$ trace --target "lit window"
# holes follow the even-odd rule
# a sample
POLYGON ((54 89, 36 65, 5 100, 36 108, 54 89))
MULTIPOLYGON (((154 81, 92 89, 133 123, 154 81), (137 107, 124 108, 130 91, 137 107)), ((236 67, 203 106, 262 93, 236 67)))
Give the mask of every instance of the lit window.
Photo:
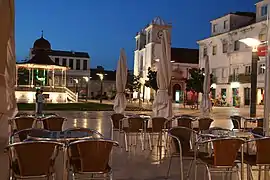
POLYGON ((259 69, 259 74, 264 74, 265 72, 265 67, 266 69, 265 64, 260 64, 259 69))

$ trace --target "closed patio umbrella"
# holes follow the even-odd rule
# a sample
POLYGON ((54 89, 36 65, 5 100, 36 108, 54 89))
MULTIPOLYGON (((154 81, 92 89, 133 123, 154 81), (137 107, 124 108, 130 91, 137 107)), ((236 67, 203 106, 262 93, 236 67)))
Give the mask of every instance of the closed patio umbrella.
POLYGON ((118 63, 116 74, 116 87, 117 93, 114 102, 114 111, 117 113, 124 113, 126 106, 127 103, 126 100, 125 90, 127 81, 127 70, 128 72, 127 66, 126 55, 124 49, 121 49, 120 56, 118 63))
POLYGON ((161 41, 161 55, 159 60, 157 64, 157 81, 158 91, 153 103, 153 115, 155 116, 159 116, 167 118, 172 117, 172 102, 170 97, 168 93, 169 88, 171 79, 172 66, 171 61, 171 50, 169 44, 168 38, 168 34, 167 30, 163 30, 163 35, 161 41))
POLYGON ((206 116, 205 117, 209 116, 209 115, 211 108, 211 102, 209 97, 210 91, 210 74, 209 59, 209 55, 205 56, 205 65, 204 70, 205 72, 204 76, 203 91, 201 106, 201 110, 202 116, 206 116))

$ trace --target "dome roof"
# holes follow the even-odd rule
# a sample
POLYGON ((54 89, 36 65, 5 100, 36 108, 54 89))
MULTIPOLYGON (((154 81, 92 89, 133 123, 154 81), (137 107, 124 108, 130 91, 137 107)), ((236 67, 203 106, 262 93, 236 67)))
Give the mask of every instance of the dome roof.
POLYGON ((164 26, 168 24, 166 23, 165 22, 165 21, 159 17, 157 17, 153 19, 151 23, 152 24, 153 24, 164 26))
POLYGON ((42 37, 36 40, 33 45, 33 49, 37 49, 35 50, 40 49, 47 50, 51 50, 51 45, 49 41, 43 38, 43 34, 42 37))

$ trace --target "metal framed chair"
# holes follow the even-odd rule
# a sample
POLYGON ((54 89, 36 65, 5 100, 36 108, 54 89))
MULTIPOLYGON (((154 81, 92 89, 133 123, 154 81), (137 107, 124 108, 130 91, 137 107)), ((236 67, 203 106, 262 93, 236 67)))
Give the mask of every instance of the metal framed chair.
POLYGON ((9 157, 10 170, 9 168, 9 177, 12 179, 18 179, 39 178, 46 178, 49 180, 51 176, 55 180, 55 168, 54 170, 55 159, 57 156, 59 149, 63 147, 63 144, 55 142, 43 141, 34 141, 30 142, 22 142, 11 144, 5 148, 8 153, 9 157))
POLYGON ((122 132, 123 134, 122 127, 122 120, 126 117, 122 114, 116 113, 111 115, 111 119, 113 126, 113 131, 118 131, 118 141, 120 141, 120 137, 122 132))
POLYGON ((112 179, 112 170, 109 164, 110 163, 110 159, 111 153, 113 146, 118 146, 118 143, 115 141, 100 139, 90 139, 88 140, 83 140, 77 141, 70 143, 67 147, 69 168, 71 169, 73 180, 76 176, 85 175, 90 175, 89 179, 112 179), (78 153, 74 154, 74 151, 71 150, 75 148, 78 150, 78 153), (103 177, 99 176, 103 174, 103 177))
POLYGON ((151 141, 152 140, 151 144, 155 143, 154 142, 154 135, 158 135, 157 147, 162 147, 162 140, 163 134, 164 136, 167 130, 168 130, 166 126, 164 126, 164 125, 167 120, 166 118, 162 117, 153 117, 152 120, 152 126, 151 128, 149 127, 146 128, 146 134, 147 132, 150 136, 151 141))
POLYGON ((243 129, 241 125, 242 121, 242 117, 237 115, 233 115, 231 116, 230 117, 230 118, 233 124, 234 128, 232 129, 243 129))
MULTIPOLYGON (((246 142, 242 139, 238 138, 227 137, 225 138, 217 138, 204 141, 198 141, 196 144, 196 151, 198 151, 198 145, 208 144, 211 143, 213 147, 213 150, 210 156, 203 156, 198 158, 199 162, 206 166, 207 173, 208 179, 211 180, 211 172, 220 173, 229 172, 229 173, 233 172, 237 172, 238 176, 240 179, 240 175, 239 168, 236 162, 238 155, 238 154, 240 147, 246 142), (233 169, 236 168, 236 170, 233 169)), ((195 171, 195 180, 196 180, 197 176, 197 166, 198 162, 196 160, 195 171)), ((241 162, 243 162, 243 159, 241 159, 241 162)))
POLYGON ((11 127, 12 132, 14 133, 15 131, 19 131, 21 130, 35 127, 36 119, 36 118, 29 116, 18 116, 20 117, 15 117, 15 118, 10 120, 9 123, 11 127), (15 124, 16 128, 14 126, 15 124))
MULTIPOLYGON (((134 134, 135 134, 136 137, 135 142, 135 147, 137 144, 137 138, 139 137, 141 138, 141 142, 142 150, 144 150, 144 139, 145 123, 145 119, 142 118, 138 116, 139 117, 135 116, 137 117, 130 117, 126 119, 127 118, 125 118, 121 120, 122 128, 124 134, 125 146, 126 151, 129 151, 129 147, 133 145, 131 144, 130 143, 131 135, 134 134), (128 122, 128 127, 124 127, 124 121, 127 120, 128 122)), ((149 141, 150 147, 151 149, 151 142, 149 137, 149 141)))
POLYGON ((52 131, 62 131, 62 127, 65 120, 66 122, 66 118, 55 116, 52 116, 42 119, 43 125, 45 130, 46 129, 52 131))
POLYGON ((29 129, 25 129, 18 131, 14 132, 10 137, 10 141, 9 142, 10 144, 15 143, 14 140, 16 136, 18 136, 21 143, 22 142, 24 141, 27 140, 28 136, 31 135, 37 136, 39 135, 41 136, 45 134, 49 134, 51 132, 49 131, 44 129, 28 128, 29 129))
MULTIPOLYGON (((261 180, 262 175, 261 174, 262 168, 264 165, 264 171, 267 172, 269 171, 270 162, 270 158, 269 154, 270 150, 270 137, 260 137, 262 138, 257 138, 247 141, 248 144, 254 142, 255 140, 256 146, 256 153, 254 154, 252 154, 248 152, 244 154, 244 163, 248 165, 250 167, 248 170, 248 175, 251 176, 247 178, 250 179, 248 178, 254 179, 251 172, 254 171, 258 171, 258 180, 261 180), (252 166, 258 166, 258 169, 252 169, 252 166)), ((265 175, 264 178, 265 179, 266 179, 265 175)))
POLYGON ((180 163, 180 179, 183 180, 189 179, 192 166, 194 163, 194 156, 198 156, 199 157, 208 155, 208 153, 202 152, 198 152, 194 151, 194 148, 192 142, 193 137, 197 137, 195 136, 199 133, 187 127, 174 127, 170 129, 168 133, 170 137, 172 137, 174 150, 171 154, 170 156, 170 160, 168 169, 167 174, 167 179, 169 176, 172 159, 174 157, 179 157, 180 163), (184 160, 191 160, 191 162, 189 166, 187 174, 184 179, 183 159, 184 160))

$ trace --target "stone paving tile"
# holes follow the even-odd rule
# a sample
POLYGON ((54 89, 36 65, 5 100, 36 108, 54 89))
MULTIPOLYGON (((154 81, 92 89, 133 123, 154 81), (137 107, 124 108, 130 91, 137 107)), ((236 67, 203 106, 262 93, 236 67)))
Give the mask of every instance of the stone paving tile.
MULTIPOLYGON (((146 150, 142 151, 138 141, 137 147, 132 147, 130 152, 126 152, 123 148, 118 147, 113 149, 112 168, 114 172, 113 175, 114 179, 119 180, 157 180, 166 178, 167 171, 169 164, 168 153, 165 154, 164 148, 161 152, 156 149, 149 151, 146 146, 146 150)), ((72 127, 87 127, 95 129, 102 133, 106 138, 111 138, 111 126, 109 117, 113 112, 55 112, 58 114, 67 118, 68 120, 64 125, 64 129, 72 127)), ((227 123, 229 123, 228 117, 233 114, 239 114, 248 115, 248 109, 222 108, 213 108, 212 116, 217 124, 223 126, 227 123)), ((174 180, 179 179, 179 163, 178 158, 173 158, 172 163, 169 179, 174 180)), ((0 175, 0 179, 7 179, 5 174, 2 169, 6 169, 8 162, 7 156, 0 152, 0 170, 2 170, 0 175)), ((58 173, 56 179, 62 179, 62 174, 61 170, 63 167, 63 155, 60 153, 56 163, 56 168, 58 173)), ((190 114, 199 115, 199 111, 187 110, 180 109, 181 110, 177 111, 175 109, 175 113, 190 114)), ((204 169, 201 165, 198 169, 198 180, 203 180, 204 169)), ((223 176, 217 175, 213 175, 213 180, 219 180, 223 176)), ((184 164, 185 172, 189 166, 189 162, 185 161, 184 164)), ((114 133, 114 139, 119 141, 117 133, 114 133)), ((192 180, 194 176, 193 170, 191 175, 190 180, 192 180)), ((235 174, 233 176, 233 180, 237 178, 235 174)), ((143 113, 141 112, 132 112, 135 113, 143 113)), ((144 112, 146 113, 151 114, 151 112, 144 112)), ((259 110, 258 114, 262 113, 259 110)), ((120 141, 120 144, 124 143, 120 141)))

